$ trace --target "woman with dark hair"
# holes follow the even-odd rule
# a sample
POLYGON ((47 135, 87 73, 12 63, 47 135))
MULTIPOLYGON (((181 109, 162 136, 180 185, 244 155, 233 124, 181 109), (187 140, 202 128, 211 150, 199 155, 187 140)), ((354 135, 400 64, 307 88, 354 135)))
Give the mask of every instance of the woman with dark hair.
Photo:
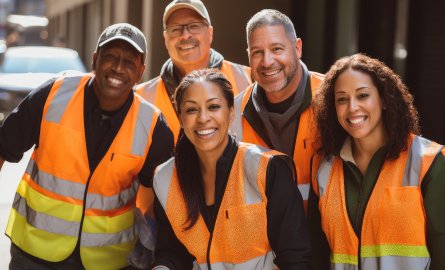
POLYGON ((413 98, 397 74, 380 61, 361 54, 356 54, 338 60, 329 70, 313 103, 321 144, 319 155, 313 159, 312 185, 308 212, 314 249, 313 257, 317 269, 389 269, 394 270, 445 269, 445 217, 443 209, 445 202, 445 159, 443 146, 419 136, 418 114, 413 105, 413 98))
POLYGON ((156 196, 154 208, 158 226, 158 236, 156 245, 154 269, 277 269, 310 269, 311 265, 308 231, 304 213, 303 202, 294 178, 295 173, 292 160, 281 153, 250 144, 238 143, 229 133, 229 128, 234 116, 234 98, 230 83, 222 73, 215 69, 204 69, 192 72, 183 78, 174 95, 174 102, 181 124, 181 134, 177 143, 174 157, 157 168, 153 184, 156 196))

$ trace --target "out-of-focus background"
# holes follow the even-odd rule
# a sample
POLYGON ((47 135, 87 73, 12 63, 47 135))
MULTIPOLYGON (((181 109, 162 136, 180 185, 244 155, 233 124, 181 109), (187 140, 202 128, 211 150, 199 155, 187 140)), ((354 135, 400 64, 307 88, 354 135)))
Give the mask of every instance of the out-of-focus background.
MULTIPOLYGON (((380 59, 399 73, 415 97, 415 104, 419 110, 423 135, 440 143, 445 144, 445 1, 425 0, 229 0, 220 1, 203 0, 209 12, 214 30, 213 48, 219 51, 229 60, 248 65, 245 26, 250 17, 263 8, 274 8, 286 14, 293 20, 298 35, 303 39, 303 60, 311 71, 326 72, 334 61, 340 57, 358 52, 362 52, 380 59)), ((170 0, 0 0, 0 123, 28 92, 45 80, 57 74, 62 69, 89 70, 97 39, 103 29, 114 22, 128 22, 140 28, 148 36, 149 48, 146 61, 147 66, 143 81, 156 76, 168 56, 164 44, 162 24, 163 10, 170 0), (59 67, 55 63, 66 63, 70 66, 59 67)), ((19 165, 6 163, 0 175, 0 232, 4 229, 13 194, 23 168, 23 161, 19 165), (11 189, 3 188, 7 182, 11 189)), ((0 269, 7 269, 9 239, 0 234, 0 269)))

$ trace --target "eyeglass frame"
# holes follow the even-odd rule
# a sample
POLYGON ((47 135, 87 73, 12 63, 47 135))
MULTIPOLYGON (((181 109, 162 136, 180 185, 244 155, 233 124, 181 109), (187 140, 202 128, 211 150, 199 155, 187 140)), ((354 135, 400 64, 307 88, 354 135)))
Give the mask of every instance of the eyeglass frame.
POLYGON ((172 38, 178 37, 182 35, 185 29, 191 34, 199 34, 201 33, 203 28, 206 27, 210 26, 209 25, 207 22, 203 21, 196 21, 198 22, 193 22, 186 24, 175 24, 171 26, 166 27, 165 30, 168 36, 172 38), (178 35, 172 35, 170 31, 169 32, 169 27, 170 29, 173 27, 181 27, 181 30, 178 35), (189 26, 193 24, 199 24, 199 31, 195 32, 194 30, 192 31, 191 32, 189 26))

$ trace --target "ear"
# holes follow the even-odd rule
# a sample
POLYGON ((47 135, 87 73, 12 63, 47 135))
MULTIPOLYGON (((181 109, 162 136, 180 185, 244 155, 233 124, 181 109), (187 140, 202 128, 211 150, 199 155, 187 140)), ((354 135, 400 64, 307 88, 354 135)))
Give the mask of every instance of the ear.
POLYGON ((228 123, 231 125, 233 123, 235 115, 235 111, 234 106, 233 106, 229 108, 229 114, 230 112, 229 118, 230 122, 228 123))
POLYGON ((141 67, 141 68, 138 81, 140 81, 142 77, 145 70, 146 65, 144 63, 141 67))
POLYGON ((213 26, 208 26, 209 35, 210 41, 210 45, 212 43, 213 39, 213 26))
POLYGON ((168 37, 167 33, 164 29, 163 33, 164 41, 165 48, 168 50, 168 43, 167 45, 168 37))
POLYGON ((93 71, 95 71, 96 67, 96 63, 98 55, 98 53, 96 52, 94 52, 93 57, 92 64, 91 66, 93 71))
POLYGON ((296 54, 299 59, 301 59, 302 55, 302 40, 299 38, 297 38, 295 42, 296 54))

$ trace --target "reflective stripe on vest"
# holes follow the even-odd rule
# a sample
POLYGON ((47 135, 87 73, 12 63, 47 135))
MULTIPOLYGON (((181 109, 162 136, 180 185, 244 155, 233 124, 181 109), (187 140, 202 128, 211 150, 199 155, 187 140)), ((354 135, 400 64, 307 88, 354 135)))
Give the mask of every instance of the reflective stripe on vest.
MULTIPOLYGON (((275 265, 271 265, 270 262, 274 262, 273 261, 275 257, 273 251, 269 251, 265 256, 257 257, 252 259, 245 262, 234 265, 230 263, 218 262, 220 263, 212 263, 209 267, 213 270, 225 270, 229 269, 240 270, 253 270, 251 269, 260 270, 266 270, 279 269, 275 265)), ((209 270, 208 265, 205 263, 199 264, 199 265, 195 262, 193 270, 209 270)))
POLYGON ((186 205, 180 189, 173 158, 157 168, 153 185, 155 192, 178 238, 197 260, 196 269, 207 269, 207 260, 209 260, 212 269, 275 269, 273 262, 274 257, 267 238, 267 224, 266 211, 267 199, 265 195, 266 176, 267 166, 271 156, 279 153, 255 145, 240 143, 227 184, 226 190, 217 215, 208 259, 207 255, 207 244, 210 238, 210 234, 200 214, 197 221, 191 229, 184 231, 184 225, 187 218, 186 205))
MULTIPOLYGON (((443 146, 418 136, 409 136, 409 150, 401 152, 399 158, 393 161, 389 160, 385 161, 373 191, 366 207, 362 228, 360 254, 362 269, 404 269, 415 270, 428 268, 430 259, 425 240, 425 221, 421 190, 421 181, 430 167, 435 157, 441 150, 443 146), (382 201, 386 202, 383 208, 379 205, 382 201)), ((336 157, 329 161, 325 159, 320 165, 317 176, 318 190, 320 198, 320 211, 322 219, 322 226, 331 247, 331 260, 334 269, 356 269, 358 262, 358 240, 348 219, 344 190, 344 180, 342 160, 336 157)))
POLYGON ((15 244, 28 253, 44 260, 56 262, 64 259, 72 253, 81 232, 80 251, 83 264, 88 269, 116 269, 128 265, 126 258, 133 248, 137 237, 133 213, 136 191, 138 187, 137 174, 143 166, 151 141, 151 135, 160 112, 136 95, 130 108, 115 139, 94 172, 89 172, 84 133, 83 112, 83 95, 85 86, 93 76, 89 74, 81 77, 64 77, 56 80, 45 104, 39 146, 34 152, 17 190, 6 232, 15 244), (87 194, 85 189, 88 178, 90 179, 87 194), (80 223, 83 215, 82 228, 80 223), (102 184, 106 179, 107 185, 102 184))
MULTIPOLYGON (((313 144, 315 141, 315 129, 312 111, 312 109, 308 108, 301 114, 295 140, 295 145, 293 159, 296 167, 298 187, 306 205, 308 199, 310 187, 310 159, 315 153, 315 148, 313 144)), ((251 85, 235 97, 234 110, 235 108, 235 116, 231 126, 231 132, 233 132, 237 140, 245 142, 252 143, 266 147, 270 147, 264 141, 255 131, 247 120, 242 115, 245 107, 250 98, 251 98, 254 87, 258 87, 256 82, 255 84, 251 85)), ((310 72, 310 84, 312 95, 314 95, 324 77, 321 73, 310 72)))
POLYGON ((227 78, 230 82, 231 83, 234 94, 235 95, 236 95, 252 84, 251 76, 250 72, 250 68, 239 64, 236 64, 226 60, 224 60, 222 65, 221 68, 221 72, 225 74, 227 78))

